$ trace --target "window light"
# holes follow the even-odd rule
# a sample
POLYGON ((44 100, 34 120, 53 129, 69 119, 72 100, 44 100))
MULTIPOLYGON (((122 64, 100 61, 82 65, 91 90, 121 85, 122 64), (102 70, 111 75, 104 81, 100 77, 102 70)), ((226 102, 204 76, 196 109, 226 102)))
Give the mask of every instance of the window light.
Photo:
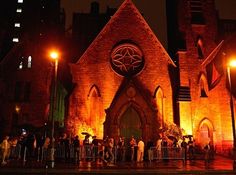
POLYGON ((22 11, 22 9, 21 8, 17 8, 16 11, 17 13, 21 13, 22 11))
POLYGON ((19 42, 19 38, 13 38, 12 41, 15 42, 19 42))
POLYGON ((23 68, 23 62, 21 61, 18 68, 21 69, 23 68))
POLYGON ((23 3, 23 0, 18 0, 18 3, 23 3))
POLYGON ((20 23, 15 23, 14 26, 16 27, 20 27, 20 23))
POLYGON ((30 68, 31 68, 32 64, 32 56, 29 56, 28 59, 27 67, 30 68))

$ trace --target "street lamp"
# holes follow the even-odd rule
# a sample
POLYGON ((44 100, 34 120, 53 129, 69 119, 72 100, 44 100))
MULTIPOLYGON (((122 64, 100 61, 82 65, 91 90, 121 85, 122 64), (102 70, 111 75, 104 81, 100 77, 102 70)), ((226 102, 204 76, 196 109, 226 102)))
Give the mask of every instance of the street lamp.
POLYGON ((51 139, 51 150, 50 155, 51 167, 54 168, 55 162, 54 163, 55 159, 55 154, 54 156, 55 150, 55 146, 54 129, 54 125, 55 121, 54 116, 54 111, 56 107, 56 101, 57 85, 57 77, 58 63, 59 53, 56 51, 51 51, 50 53, 50 57, 54 62, 54 70, 53 79, 52 83, 53 81, 53 86, 52 88, 53 92, 51 108, 51 118, 52 122, 51 139))
POLYGON ((236 168, 236 139, 235 126, 234 109, 233 95, 232 91, 232 87, 230 71, 231 68, 235 68, 236 66, 236 59, 232 59, 229 63, 227 67, 227 72, 229 84, 230 96, 230 105, 231 113, 232 123, 233 139, 233 169, 235 172, 236 168))

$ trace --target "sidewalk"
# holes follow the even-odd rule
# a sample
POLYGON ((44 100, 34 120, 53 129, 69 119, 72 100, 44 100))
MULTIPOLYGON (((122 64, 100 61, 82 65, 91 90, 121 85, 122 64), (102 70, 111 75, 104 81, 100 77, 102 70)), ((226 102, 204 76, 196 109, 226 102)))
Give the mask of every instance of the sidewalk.
POLYGON ((170 160, 167 162, 160 161, 162 162, 155 161, 153 162, 134 163, 128 162, 120 163, 110 166, 103 164, 97 164, 94 162, 86 162, 82 161, 78 164, 72 163, 74 162, 69 163, 61 162, 56 162, 54 168, 47 167, 45 163, 36 162, 32 161, 27 161, 24 166, 22 161, 11 161, 6 165, 1 167, 0 174, 32 174, 30 175, 39 174, 235 174, 232 170, 233 160, 225 158, 220 156, 216 156, 214 160, 210 164, 208 168, 206 168, 203 160, 187 161, 185 165, 181 160, 170 160))

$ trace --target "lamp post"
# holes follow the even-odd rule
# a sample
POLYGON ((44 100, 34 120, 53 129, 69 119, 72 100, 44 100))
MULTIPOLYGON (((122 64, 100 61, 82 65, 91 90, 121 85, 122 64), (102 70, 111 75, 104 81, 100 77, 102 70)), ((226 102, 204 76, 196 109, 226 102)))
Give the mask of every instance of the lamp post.
POLYGON ((236 171, 236 140, 235 125, 234 110, 234 106, 233 95, 232 90, 231 75, 230 73, 231 67, 236 67, 236 59, 233 60, 232 59, 227 67, 227 72, 229 84, 230 96, 230 104, 231 114, 232 124, 233 140, 233 170, 236 171))
POLYGON ((54 156, 55 150, 55 146, 54 129, 55 120, 54 117, 54 111, 56 107, 56 101, 57 85, 57 77, 58 63, 58 59, 59 55, 57 51, 53 51, 51 52, 50 53, 50 57, 54 62, 54 67, 53 86, 52 88, 53 92, 51 108, 51 118, 52 122, 51 139, 51 150, 50 155, 51 167, 54 168, 55 162, 54 163, 55 159, 55 154, 54 156))

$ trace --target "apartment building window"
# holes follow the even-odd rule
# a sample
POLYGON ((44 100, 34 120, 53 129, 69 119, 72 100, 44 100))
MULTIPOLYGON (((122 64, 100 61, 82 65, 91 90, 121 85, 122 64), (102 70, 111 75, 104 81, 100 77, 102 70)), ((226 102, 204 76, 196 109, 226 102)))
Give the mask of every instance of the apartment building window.
POLYGON ((20 27, 20 23, 16 23, 15 22, 14 27, 18 27, 19 28, 20 27))
POLYGON ((19 42, 19 38, 13 38, 12 41, 15 42, 19 42))
POLYGON ((27 68, 31 68, 32 66, 32 56, 28 56, 27 64, 27 68))
POLYGON ((24 56, 23 55, 20 59, 19 66, 18 64, 18 69, 23 70, 21 69, 28 68, 28 69, 32 68, 32 56, 28 56, 27 58, 24 56))
POLYGON ((17 8, 16 11, 18 13, 22 13, 22 9, 21 8, 17 8))

